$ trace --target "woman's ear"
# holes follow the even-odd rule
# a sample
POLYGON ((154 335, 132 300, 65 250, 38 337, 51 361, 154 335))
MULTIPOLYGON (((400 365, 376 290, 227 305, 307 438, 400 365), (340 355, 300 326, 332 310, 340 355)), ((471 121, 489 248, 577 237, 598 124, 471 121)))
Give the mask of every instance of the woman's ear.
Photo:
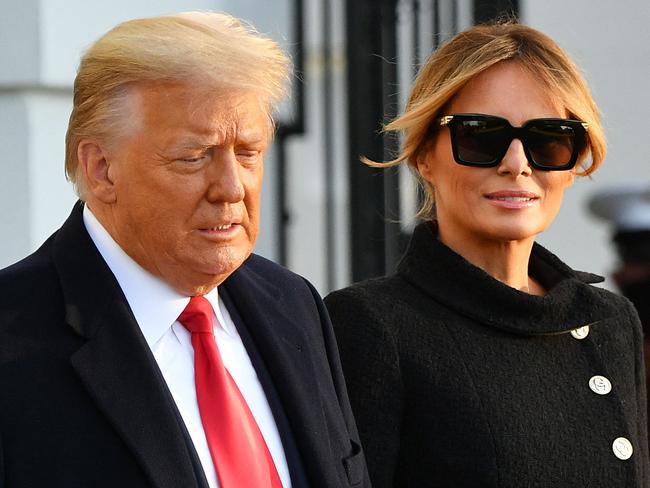
POLYGON ((568 188, 573 185, 576 175, 576 171, 575 166, 574 168, 567 172, 568 173, 567 178, 566 188, 568 188))
POLYGON ((421 150, 416 158, 416 167, 421 176, 427 181, 431 181, 431 161, 432 157, 430 149, 426 147, 421 150))
POLYGON ((106 204, 110 204, 116 202, 116 196, 114 184, 111 177, 111 170, 107 153, 102 144, 95 140, 85 139, 79 143, 77 150, 77 155, 79 163, 83 169, 83 173, 85 188, 86 192, 91 194, 98 200, 106 204))

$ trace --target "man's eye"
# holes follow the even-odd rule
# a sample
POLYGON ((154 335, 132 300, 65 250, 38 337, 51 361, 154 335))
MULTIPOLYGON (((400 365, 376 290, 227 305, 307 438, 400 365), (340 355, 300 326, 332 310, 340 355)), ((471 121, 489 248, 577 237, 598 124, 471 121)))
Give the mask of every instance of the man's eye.
POLYGON ((236 156, 240 159, 243 159, 248 160, 257 158, 260 152, 258 151, 238 151, 236 156))
POLYGON ((199 162, 205 159, 207 155, 198 155, 196 156, 181 158, 178 160, 189 163, 194 163, 199 162))

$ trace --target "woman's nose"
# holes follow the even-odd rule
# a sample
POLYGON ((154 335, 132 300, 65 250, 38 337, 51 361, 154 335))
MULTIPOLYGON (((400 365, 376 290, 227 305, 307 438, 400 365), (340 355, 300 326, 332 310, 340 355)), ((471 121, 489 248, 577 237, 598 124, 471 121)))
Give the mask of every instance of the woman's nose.
POLYGON ((527 176, 532 173, 532 169, 527 159, 522 143, 519 139, 515 138, 511 142, 506 153, 497 168, 499 174, 516 176, 523 175, 527 176))

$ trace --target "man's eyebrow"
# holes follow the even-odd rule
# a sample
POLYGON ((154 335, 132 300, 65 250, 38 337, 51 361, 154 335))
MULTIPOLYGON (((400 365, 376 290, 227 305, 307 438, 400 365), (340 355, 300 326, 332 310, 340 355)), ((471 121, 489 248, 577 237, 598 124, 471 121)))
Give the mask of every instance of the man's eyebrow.
POLYGON ((272 131, 265 128, 255 127, 240 128, 233 127, 225 131, 195 131, 189 130, 179 135, 170 142, 170 147, 177 149, 206 149, 220 145, 229 141, 235 144, 257 144, 268 143, 272 137, 272 131))
POLYGON ((218 144, 222 138, 212 134, 186 133, 176 138, 171 142, 170 146, 176 148, 186 149, 207 148, 212 147, 218 144))
POLYGON ((248 130, 244 130, 240 131, 237 135, 237 140, 238 140, 244 143, 251 144, 268 142, 270 140, 270 136, 269 131, 265 130, 255 129, 248 130))
POLYGON ((218 144, 218 142, 214 140, 193 139, 195 140, 186 140, 179 142, 176 146, 182 149, 196 149, 198 148, 203 149, 207 149, 214 146, 218 144))

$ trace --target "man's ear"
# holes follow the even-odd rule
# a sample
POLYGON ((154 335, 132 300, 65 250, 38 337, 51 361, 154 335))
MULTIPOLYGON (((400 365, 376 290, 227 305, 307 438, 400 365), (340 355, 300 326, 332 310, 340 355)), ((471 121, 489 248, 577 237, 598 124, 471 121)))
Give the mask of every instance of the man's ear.
POLYGON ((114 184, 111 178, 110 166, 106 151, 103 145, 96 140, 84 139, 79 144, 77 150, 77 155, 79 163, 83 169, 86 191, 92 194, 98 200, 106 204, 113 204, 116 200, 116 196, 114 184))

